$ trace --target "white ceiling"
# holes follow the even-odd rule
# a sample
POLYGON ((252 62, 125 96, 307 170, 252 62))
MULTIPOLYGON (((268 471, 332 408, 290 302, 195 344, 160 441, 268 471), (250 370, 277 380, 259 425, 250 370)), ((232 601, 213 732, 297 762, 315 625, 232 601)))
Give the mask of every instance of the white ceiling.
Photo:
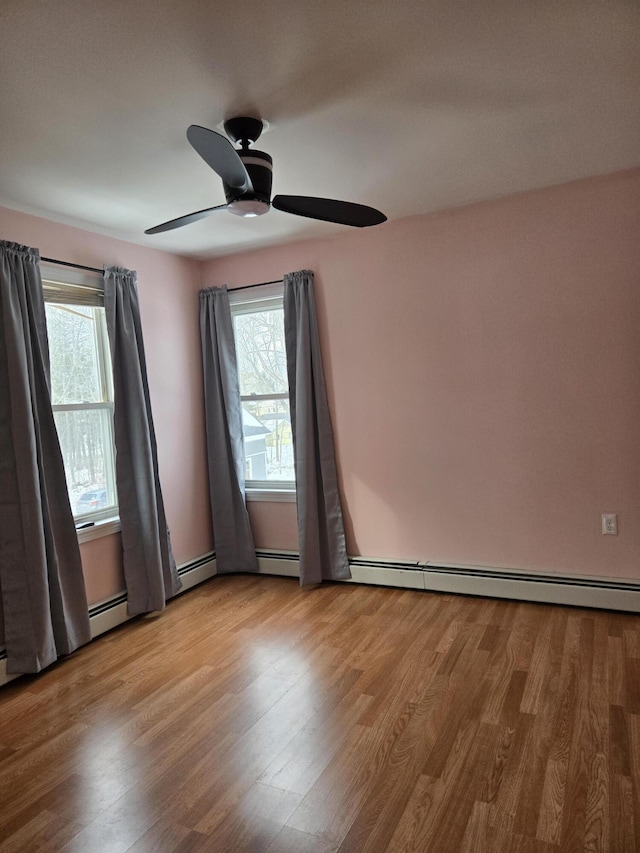
POLYGON ((172 232, 146 237, 143 230, 173 217, 225 202, 221 182, 186 142, 185 131, 191 122, 215 129, 224 118, 239 114, 259 115, 273 125, 257 144, 274 158, 274 193, 326 196, 373 205, 394 219, 634 166, 640 164, 640 3, 617 0, 471 0, 465 3, 452 0, 249 0, 237 3, 172 0, 0 0, 0 204, 177 253, 205 257, 310 236, 336 233, 344 228, 277 212, 248 221, 223 213, 172 232))

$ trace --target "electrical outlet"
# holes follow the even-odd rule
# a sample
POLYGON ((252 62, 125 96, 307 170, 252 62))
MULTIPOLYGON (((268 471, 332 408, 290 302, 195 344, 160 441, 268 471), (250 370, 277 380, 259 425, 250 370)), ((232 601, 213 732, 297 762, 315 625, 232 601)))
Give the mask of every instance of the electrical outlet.
POLYGON ((611 513, 602 513, 602 535, 618 535, 617 518, 617 514, 611 513))

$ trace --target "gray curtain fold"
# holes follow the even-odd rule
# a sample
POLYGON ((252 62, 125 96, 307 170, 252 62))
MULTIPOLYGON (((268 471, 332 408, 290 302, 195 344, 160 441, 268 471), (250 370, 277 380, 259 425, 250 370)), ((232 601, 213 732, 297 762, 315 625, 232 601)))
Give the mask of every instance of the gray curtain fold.
POLYGON ((343 520, 337 481, 333 436, 322 365, 313 288, 313 272, 306 270, 287 274, 284 278, 284 313, 285 339, 296 479, 301 585, 315 584, 325 580, 339 580, 351 577, 346 548, 343 520))
POLYGON ((167 598, 176 594, 182 585, 178 577, 170 541, 159 477, 156 441, 148 385, 136 279, 136 273, 116 267, 104 267, 104 299, 113 368, 114 390, 114 427, 116 454, 116 475, 125 579, 127 588, 128 612, 131 616, 164 609, 167 598))
POLYGON ((54 662, 59 655, 68 654, 91 639, 87 603, 78 542, 68 495, 63 463, 51 405, 48 341, 38 251, 14 243, 0 242, 0 596, 9 673, 34 673, 54 662))
POLYGON ((257 571, 258 567, 253 538, 245 502, 244 454, 242 412, 234 337, 227 288, 213 288, 200 291, 200 322, 203 364, 206 428, 211 506, 218 573, 257 571))

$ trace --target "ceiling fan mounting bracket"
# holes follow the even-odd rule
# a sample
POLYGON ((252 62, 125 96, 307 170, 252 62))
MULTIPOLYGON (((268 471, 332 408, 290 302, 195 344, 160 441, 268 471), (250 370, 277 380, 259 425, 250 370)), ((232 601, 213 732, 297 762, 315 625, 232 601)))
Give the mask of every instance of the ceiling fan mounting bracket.
POLYGON ((242 148, 246 148, 255 143, 262 133, 264 128, 264 124, 262 120, 254 117, 235 117, 225 121, 223 126, 226 134, 235 144, 239 143, 242 148))

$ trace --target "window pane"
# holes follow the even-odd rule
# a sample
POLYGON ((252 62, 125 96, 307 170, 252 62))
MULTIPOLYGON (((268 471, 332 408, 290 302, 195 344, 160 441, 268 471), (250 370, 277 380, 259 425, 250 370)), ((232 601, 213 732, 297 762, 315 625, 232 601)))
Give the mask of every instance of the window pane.
POLYGON ((283 308, 244 314, 237 314, 233 317, 241 395, 288 393, 284 334, 284 319, 283 308))
POLYGON ((101 402, 104 398, 100 371, 98 331, 96 325, 100 320, 98 313, 105 309, 79 305, 68 305, 46 304, 47 327, 51 362, 52 392, 52 404, 61 404, 92 402, 101 402))
POLYGON ((72 510, 76 516, 95 511, 117 506, 114 471, 114 463, 112 429, 112 410, 108 408, 53 412, 55 420, 64 461, 65 472, 72 510))
POLYGON ((295 481, 292 435, 288 400, 256 401, 244 400, 243 405, 243 425, 246 468, 245 475, 248 480, 295 481))

